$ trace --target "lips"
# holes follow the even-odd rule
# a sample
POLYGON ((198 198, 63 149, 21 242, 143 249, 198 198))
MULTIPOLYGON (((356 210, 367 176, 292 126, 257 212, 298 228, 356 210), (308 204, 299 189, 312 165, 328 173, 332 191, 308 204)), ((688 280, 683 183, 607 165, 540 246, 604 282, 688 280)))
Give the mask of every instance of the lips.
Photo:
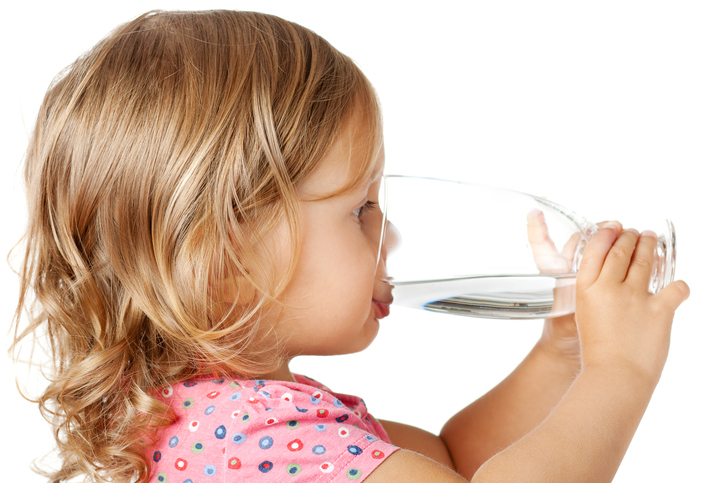
POLYGON ((390 303, 374 300, 373 299, 373 303, 375 314, 375 316, 378 320, 388 316, 390 312, 390 308, 389 307, 392 301, 388 302, 390 303))

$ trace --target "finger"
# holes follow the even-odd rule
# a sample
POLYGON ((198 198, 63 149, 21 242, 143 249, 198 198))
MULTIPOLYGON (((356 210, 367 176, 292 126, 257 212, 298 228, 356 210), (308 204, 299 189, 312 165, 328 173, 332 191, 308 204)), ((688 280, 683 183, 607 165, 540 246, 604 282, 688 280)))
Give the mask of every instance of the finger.
POLYGON ((539 210, 534 209, 527 215, 527 231, 529 243, 535 257, 544 256, 558 256, 557 248, 551 238, 549 237, 547 223, 546 225, 544 214, 539 210))
POLYGON ((588 242, 584 250, 577 277, 577 292, 581 293, 596 282, 600 274, 609 251, 618 237, 620 225, 611 223, 596 232, 588 242))
POLYGON ((634 250, 640 234, 634 229, 626 229, 620 234, 607 255, 599 278, 605 280, 615 282, 622 282, 626 277, 634 250))
POLYGON ((536 266, 541 273, 565 273, 570 271, 570 260, 567 260, 560 255, 554 242, 550 237, 544 214, 540 210, 534 209, 528 215, 528 220, 527 227, 529 244, 531 248, 536 266))
MULTIPOLYGON (((578 232, 573 234, 562 250, 562 254, 564 257, 572 262, 581 239, 584 234, 580 232, 578 232)), ((611 221, 599 222, 596 224, 599 230, 607 226, 612 226, 616 228, 617 234, 622 230, 622 226, 619 221, 611 221)))
POLYGON ((582 237, 582 232, 575 232, 569 239, 564 246, 562 250, 561 255, 571 264, 575 254, 576 250, 582 237))
POLYGON ((679 280, 671 283, 665 287, 658 293, 654 295, 654 299, 657 300, 665 306, 668 310, 675 311, 683 302, 689 298, 690 294, 690 287, 683 281, 679 280))
POLYGON ((646 230, 639 237, 626 277, 626 282, 631 283, 637 286, 642 285, 648 288, 650 282, 652 269, 654 261, 654 253, 658 240, 657 235, 653 232, 646 230))
POLYGON ((618 227, 619 233, 622 229, 622 227, 621 223, 615 220, 610 221, 600 222, 595 225, 597 225, 599 229, 603 228, 609 225, 614 225, 618 227))

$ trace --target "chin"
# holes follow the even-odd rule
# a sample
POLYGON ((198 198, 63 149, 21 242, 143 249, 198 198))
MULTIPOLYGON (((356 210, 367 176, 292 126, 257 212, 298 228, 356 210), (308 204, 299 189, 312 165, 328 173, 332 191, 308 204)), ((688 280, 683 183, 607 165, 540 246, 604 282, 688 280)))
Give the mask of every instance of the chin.
POLYGON ((379 332, 380 324, 379 320, 372 315, 369 319, 365 325, 361 334, 358 340, 361 344, 359 349, 353 352, 358 352, 363 350, 369 347, 376 338, 379 332))
POLYGON ((378 334, 380 325, 378 320, 372 314, 365 323, 358 334, 350 338, 349 342, 341 352, 337 354, 351 354, 360 352, 368 348, 376 338, 378 334))

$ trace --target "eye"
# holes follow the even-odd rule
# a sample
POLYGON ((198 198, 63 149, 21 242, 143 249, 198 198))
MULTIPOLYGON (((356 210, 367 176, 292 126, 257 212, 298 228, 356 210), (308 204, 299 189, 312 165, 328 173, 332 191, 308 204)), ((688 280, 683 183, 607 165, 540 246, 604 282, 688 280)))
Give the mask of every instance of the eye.
POLYGON ((372 209, 379 203, 371 201, 364 202, 366 203, 352 212, 359 218, 364 213, 368 210, 372 209))

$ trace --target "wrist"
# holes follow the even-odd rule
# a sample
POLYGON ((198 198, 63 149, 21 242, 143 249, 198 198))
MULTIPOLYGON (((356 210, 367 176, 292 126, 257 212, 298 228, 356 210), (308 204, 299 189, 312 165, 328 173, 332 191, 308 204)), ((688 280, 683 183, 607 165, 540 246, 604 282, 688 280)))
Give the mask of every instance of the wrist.
POLYGON ((613 380, 617 387, 628 390, 633 393, 641 393, 652 394, 659 381, 660 374, 655 374, 644 370, 632 363, 624 361, 610 362, 588 362, 583 364, 581 368, 580 374, 584 374, 588 377, 598 377, 613 380))
POLYGON ((535 358, 540 360, 553 371, 566 373, 573 378, 581 371, 581 363, 580 352, 572 349, 568 346, 564 344, 556 344, 542 337, 532 349, 531 354, 535 358))
POLYGON ((542 357, 550 361, 550 364, 562 366, 576 372, 580 371, 581 365, 581 355, 576 335, 576 340, 554 340, 544 334, 535 345, 533 351, 537 352, 542 357))

